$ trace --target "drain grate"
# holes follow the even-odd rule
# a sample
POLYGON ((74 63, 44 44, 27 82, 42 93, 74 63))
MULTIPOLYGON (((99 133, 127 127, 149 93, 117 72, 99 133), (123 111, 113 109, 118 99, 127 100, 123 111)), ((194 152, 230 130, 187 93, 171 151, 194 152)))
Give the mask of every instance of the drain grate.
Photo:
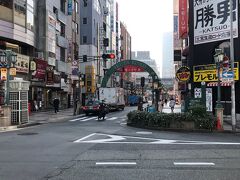
POLYGON ((37 135, 39 133, 33 132, 26 132, 24 133, 20 133, 17 135, 24 135, 22 136, 33 135, 37 135))

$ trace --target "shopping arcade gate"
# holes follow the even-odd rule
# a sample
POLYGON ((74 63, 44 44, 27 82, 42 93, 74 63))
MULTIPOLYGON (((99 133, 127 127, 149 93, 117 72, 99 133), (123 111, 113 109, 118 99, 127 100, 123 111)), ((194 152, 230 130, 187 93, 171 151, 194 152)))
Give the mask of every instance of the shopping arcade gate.
MULTIPOLYGON (((114 65, 109 69, 105 72, 107 73, 105 74, 101 84, 101 87, 106 87, 109 79, 110 79, 111 75, 115 73, 116 72, 122 72, 118 70, 120 70, 125 67, 137 67, 144 71, 137 71, 140 72, 148 72, 150 76, 151 76, 153 81, 151 82, 159 82, 160 79, 159 78, 155 71, 148 65, 140 61, 136 60, 122 60, 124 61, 119 62, 114 65)), ((131 71, 127 71, 128 72, 133 72, 131 71)), ((123 71, 123 72, 127 72, 125 71, 123 71)))

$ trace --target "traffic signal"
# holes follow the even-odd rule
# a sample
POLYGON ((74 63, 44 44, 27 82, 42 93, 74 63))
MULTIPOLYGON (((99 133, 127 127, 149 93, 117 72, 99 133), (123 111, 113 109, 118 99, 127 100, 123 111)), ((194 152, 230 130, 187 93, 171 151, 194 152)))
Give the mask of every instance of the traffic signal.
POLYGON ((145 77, 141 77, 141 87, 144 87, 145 85, 145 77))
POLYGON ((112 54, 102 54, 102 58, 103 60, 110 59, 115 59, 115 54, 111 53, 112 54))
POLYGON ((83 55, 83 62, 87 62, 87 55, 83 55))
POLYGON ((104 38, 103 41, 103 43, 104 47, 108 47, 109 45, 109 39, 108 38, 104 38))

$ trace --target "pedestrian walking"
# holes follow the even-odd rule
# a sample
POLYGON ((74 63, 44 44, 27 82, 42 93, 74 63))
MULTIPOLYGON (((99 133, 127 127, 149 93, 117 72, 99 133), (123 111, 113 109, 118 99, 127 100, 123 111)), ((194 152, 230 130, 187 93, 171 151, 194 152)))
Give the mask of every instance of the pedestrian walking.
POLYGON ((167 99, 165 99, 165 105, 167 105, 167 99))
POLYGON ((53 103, 55 113, 59 112, 59 106, 60 102, 58 98, 54 98, 53 103))
POLYGON ((174 99, 172 98, 171 97, 169 104, 170 109, 171 107, 171 111, 173 114, 174 110, 174 107, 176 103, 174 99))

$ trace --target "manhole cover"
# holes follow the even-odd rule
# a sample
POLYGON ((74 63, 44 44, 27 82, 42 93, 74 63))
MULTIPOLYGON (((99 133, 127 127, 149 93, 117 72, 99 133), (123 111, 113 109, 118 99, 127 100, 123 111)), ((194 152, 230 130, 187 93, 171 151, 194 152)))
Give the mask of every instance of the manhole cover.
POLYGON ((19 133, 18 135, 37 135, 39 133, 31 132, 27 132, 23 133, 19 133))

